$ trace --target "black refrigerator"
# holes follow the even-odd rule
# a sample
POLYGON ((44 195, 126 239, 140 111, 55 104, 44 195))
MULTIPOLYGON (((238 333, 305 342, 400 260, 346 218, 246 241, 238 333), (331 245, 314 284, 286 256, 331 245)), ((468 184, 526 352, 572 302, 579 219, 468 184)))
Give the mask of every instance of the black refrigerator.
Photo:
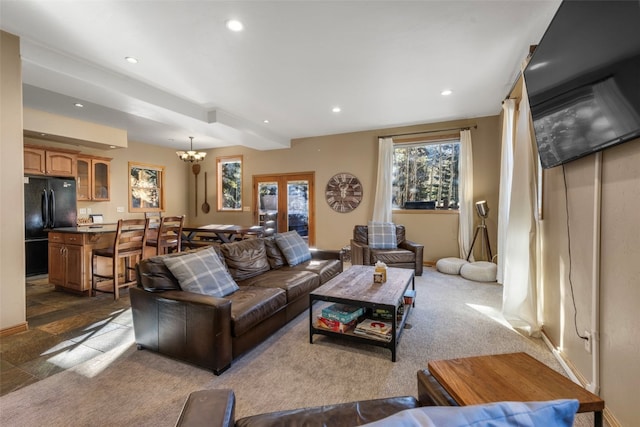
POLYGON ((74 178, 66 178, 35 176, 24 176, 25 232, 26 277, 48 273, 48 231, 54 228, 77 226, 76 182, 74 178))

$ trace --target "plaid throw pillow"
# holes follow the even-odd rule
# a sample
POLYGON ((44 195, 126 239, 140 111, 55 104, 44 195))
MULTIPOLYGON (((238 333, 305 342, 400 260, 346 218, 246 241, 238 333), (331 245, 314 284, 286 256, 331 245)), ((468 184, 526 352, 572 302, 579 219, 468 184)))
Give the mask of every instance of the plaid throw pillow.
POLYGON ((368 244, 371 249, 393 249, 397 248, 396 228, 394 223, 388 223, 369 221, 368 226, 368 244))
POLYGON ((183 291, 187 291, 202 294, 208 295, 220 298, 235 292, 239 287, 219 260, 218 256, 213 248, 181 256, 164 258, 164 263, 171 272, 177 279, 183 291))
POLYGON ((290 266, 296 265, 311 259, 311 254, 308 246, 299 234, 295 230, 290 232, 280 233, 275 235, 276 244, 280 249, 284 256, 290 266))

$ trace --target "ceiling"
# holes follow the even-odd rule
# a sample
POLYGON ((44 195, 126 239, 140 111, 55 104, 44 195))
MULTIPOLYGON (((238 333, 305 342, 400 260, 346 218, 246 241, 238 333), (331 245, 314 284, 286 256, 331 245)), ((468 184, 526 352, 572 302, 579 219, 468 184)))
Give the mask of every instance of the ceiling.
POLYGON ((183 149, 188 146, 188 136, 194 136, 194 149, 241 145, 262 150, 290 147, 290 139, 495 115, 511 88, 531 44, 538 44, 561 0, 379 1, 140 1, 128 0, 112 1, 0 0, 0 22, 2 30, 20 36, 23 62, 23 94, 26 107, 127 130, 129 140, 183 149), (233 17, 245 24, 242 32, 230 32, 224 24, 233 17), (137 65, 124 61, 127 56, 138 58, 137 65), (445 88, 453 91, 449 96, 440 95, 445 88), (338 105, 340 113, 331 112, 338 105))

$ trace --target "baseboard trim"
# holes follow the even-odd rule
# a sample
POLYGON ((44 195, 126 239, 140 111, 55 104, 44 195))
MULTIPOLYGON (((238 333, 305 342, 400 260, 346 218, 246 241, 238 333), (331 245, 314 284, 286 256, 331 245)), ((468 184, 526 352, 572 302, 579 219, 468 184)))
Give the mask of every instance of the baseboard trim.
MULTIPOLYGON (((542 339, 557 360, 561 365, 566 374, 577 384, 586 389, 587 380, 571 362, 564 357, 563 353, 559 351, 542 328, 542 339)), ((605 408, 603 412, 603 417, 606 427, 623 427, 620 423, 606 406, 606 399, 605 401, 605 408)))
POLYGON ((28 321, 27 323, 26 321, 8 328, 3 328, 5 329, 0 330, 0 337, 3 337, 26 331, 28 330, 28 321))

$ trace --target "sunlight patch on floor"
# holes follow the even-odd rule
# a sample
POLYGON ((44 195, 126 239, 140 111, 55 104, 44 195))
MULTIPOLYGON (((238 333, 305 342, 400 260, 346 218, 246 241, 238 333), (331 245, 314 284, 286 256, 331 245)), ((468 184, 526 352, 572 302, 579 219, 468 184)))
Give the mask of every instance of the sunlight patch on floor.
POLYGON ((69 369, 88 378, 92 378, 98 375, 107 368, 129 349, 134 342, 125 342, 118 346, 86 362, 69 369))
POLYGON ((510 329, 515 331, 511 324, 505 319, 501 312, 494 308, 489 306, 474 304, 470 304, 466 304, 466 305, 484 315, 490 318, 500 324, 510 329))
POLYGON ((131 328, 124 326, 130 316, 130 310, 112 312, 113 318, 97 321, 79 331, 78 335, 55 345, 41 354, 49 357, 46 361, 61 368, 72 370, 88 378, 92 378, 100 373, 116 360, 129 348, 136 342, 131 328))

